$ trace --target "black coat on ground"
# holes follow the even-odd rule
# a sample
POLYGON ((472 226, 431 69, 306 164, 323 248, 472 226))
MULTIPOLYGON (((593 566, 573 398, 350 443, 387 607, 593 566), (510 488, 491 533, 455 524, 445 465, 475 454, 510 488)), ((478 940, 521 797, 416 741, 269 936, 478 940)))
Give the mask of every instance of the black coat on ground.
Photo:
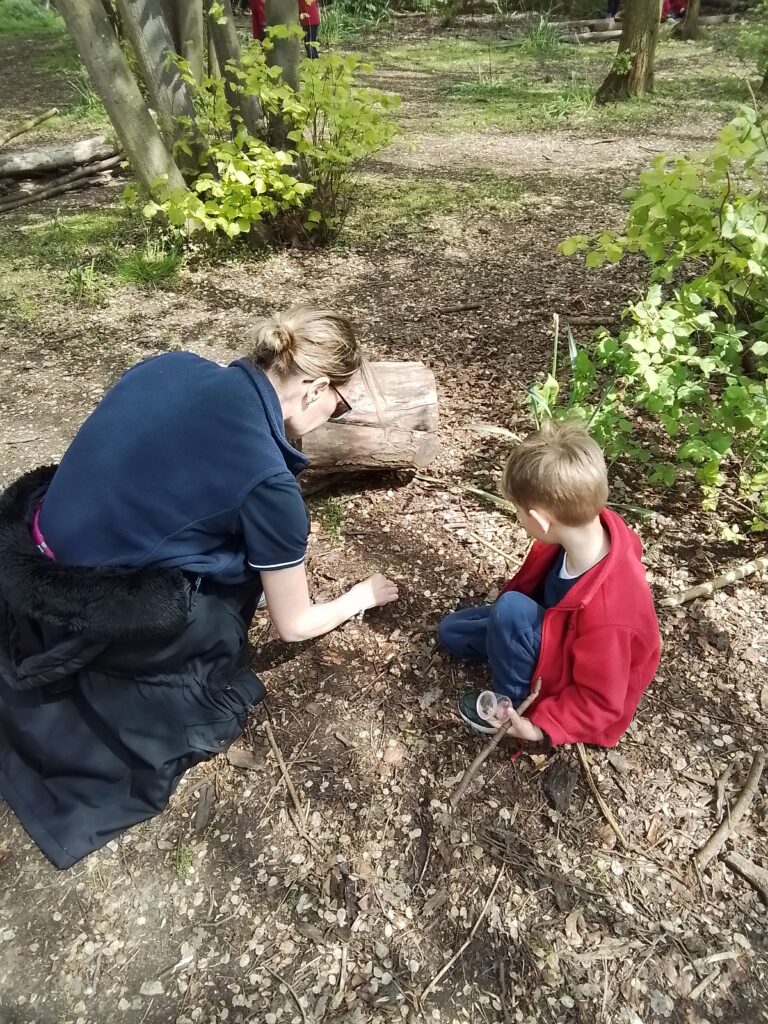
POLYGON ((260 593, 259 580, 234 586, 217 585, 171 569, 93 569, 61 565, 38 551, 30 536, 30 523, 56 467, 46 467, 24 475, 0 496, 0 792, 37 845, 58 868, 66 868, 119 835, 125 829, 162 811, 186 769, 226 748, 242 732, 248 711, 264 698, 263 684, 245 664, 247 631, 260 593))

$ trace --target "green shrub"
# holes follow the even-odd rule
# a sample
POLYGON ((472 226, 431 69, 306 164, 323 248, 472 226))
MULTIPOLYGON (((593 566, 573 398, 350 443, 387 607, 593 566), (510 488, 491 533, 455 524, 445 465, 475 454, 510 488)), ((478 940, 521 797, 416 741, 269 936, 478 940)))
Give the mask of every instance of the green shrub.
POLYGON ((356 57, 325 54, 315 60, 302 60, 299 89, 295 92, 283 81, 280 69, 266 65, 264 46, 255 42, 243 59, 242 90, 258 98, 266 119, 266 138, 275 137, 277 126, 287 127, 288 149, 276 149, 263 139, 252 136, 242 124, 232 138, 229 126, 232 114, 225 100, 221 80, 206 79, 198 97, 200 126, 208 142, 202 157, 203 169, 186 194, 170 195, 163 188, 143 209, 147 217, 163 213, 174 227, 187 233, 200 228, 234 237, 243 234, 262 240, 268 237, 321 245, 335 238, 343 226, 357 173, 367 158, 382 149, 398 130, 384 115, 400 100, 380 91, 357 86, 354 79, 360 71, 371 70, 356 57))
POLYGON ((628 252, 643 254, 650 268, 647 294, 624 311, 626 326, 616 338, 603 331, 592 353, 572 353, 573 406, 586 416, 611 456, 628 454, 649 465, 650 482, 671 485, 679 474, 695 474, 707 508, 716 508, 721 495, 749 511, 752 530, 768 530, 768 113, 747 108, 722 130, 714 147, 697 157, 657 157, 631 192, 631 205, 625 234, 571 237, 560 246, 566 255, 586 251, 586 266, 595 268, 620 262, 628 252), (637 437, 638 417, 654 425, 637 437))

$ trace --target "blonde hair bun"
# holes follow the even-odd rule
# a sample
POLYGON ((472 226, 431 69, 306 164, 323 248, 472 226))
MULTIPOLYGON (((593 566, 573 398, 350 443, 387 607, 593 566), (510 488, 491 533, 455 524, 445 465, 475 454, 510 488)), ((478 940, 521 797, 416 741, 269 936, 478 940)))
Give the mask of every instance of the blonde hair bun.
POLYGON ((257 321, 250 334, 251 350, 249 356, 252 362, 266 372, 271 371, 283 377, 297 371, 312 379, 327 376, 333 384, 345 383, 358 369, 365 373, 366 362, 351 323, 344 315, 331 310, 319 309, 309 306, 296 306, 282 313, 257 321))

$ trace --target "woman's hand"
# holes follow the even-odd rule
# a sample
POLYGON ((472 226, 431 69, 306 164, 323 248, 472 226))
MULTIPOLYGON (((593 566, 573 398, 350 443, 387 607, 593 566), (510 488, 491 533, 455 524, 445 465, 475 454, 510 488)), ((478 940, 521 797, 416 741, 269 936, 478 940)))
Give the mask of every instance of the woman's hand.
POLYGON ((398 589, 396 584, 380 573, 375 573, 367 579, 353 587, 350 592, 359 602, 359 610, 363 611, 387 604, 398 599, 398 589))

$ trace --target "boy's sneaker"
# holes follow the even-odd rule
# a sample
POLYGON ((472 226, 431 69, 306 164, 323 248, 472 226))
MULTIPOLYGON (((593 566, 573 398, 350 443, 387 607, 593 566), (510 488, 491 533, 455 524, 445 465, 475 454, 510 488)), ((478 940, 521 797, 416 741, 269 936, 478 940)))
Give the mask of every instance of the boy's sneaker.
POLYGON ((478 714, 477 707, 478 698, 480 697, 480 691, 471 691, 464 694, 458 701, 458 711, 461 718, 468 726, 474 730, 487 735, 493 735, 497 732, 496 728, 478 714))

